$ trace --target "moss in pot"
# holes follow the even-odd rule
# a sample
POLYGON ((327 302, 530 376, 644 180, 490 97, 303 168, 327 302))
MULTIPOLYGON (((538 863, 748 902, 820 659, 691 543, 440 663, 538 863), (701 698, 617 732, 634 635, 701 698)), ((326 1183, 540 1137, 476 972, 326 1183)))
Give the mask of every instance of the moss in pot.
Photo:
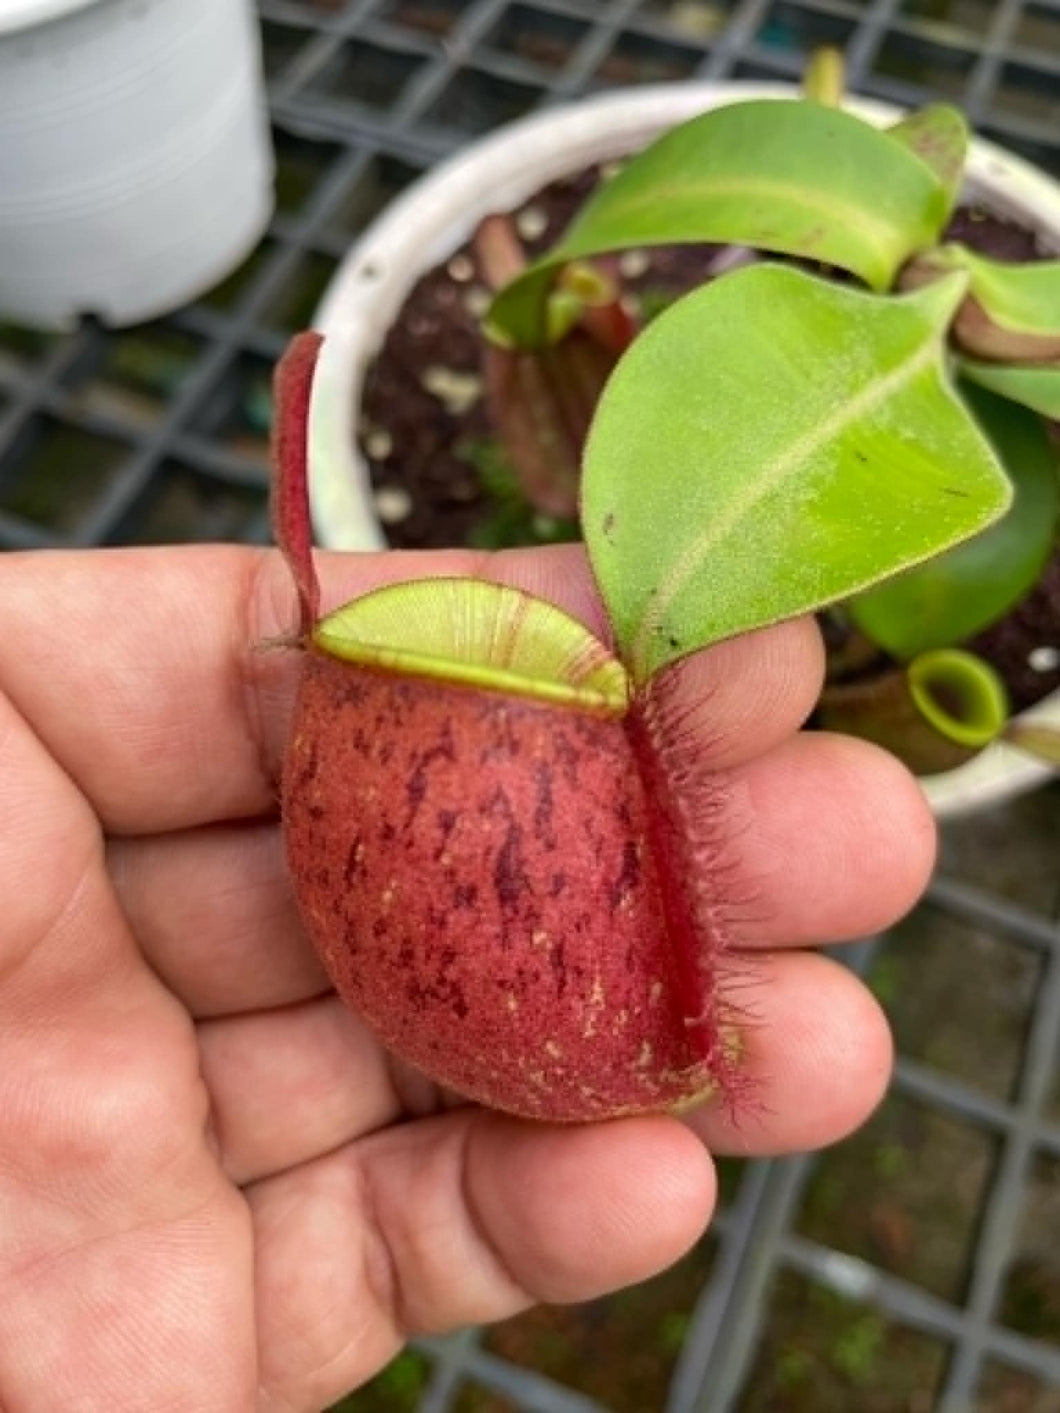
MULTIPOLYGON (((644 286, 620 252, 632 250, 686 283, 693 259, 715 288, 734 280, 736 270, 714 278, 717 250, 755 247, 802 266, 815 287, 842 279, 851 293, 868 286, 866 310, 900 302, 901 290, 962 279, 967 288, 941 325, 947 372, 974 424, 994 444, 1016 488, 1014 508, 997 530, 963 552, 873 593, 844 600, 824 613, 836 682, 821 704, 822 721, 885 741, 923 774, 951 766, 1005 730, 1005 686, 985 686, 992 658, 1010 677, 1019 709, 1052 682, 1048 669, 1021 683, 1009 673, 1013 636, 1024 658, 1055 649, 1060 636, 1050 611, 1057 595, 1055 463, 1042 418, 1060 409, 1056 331, 1060 326, 1058 262, 992 260, 960 240, 939 241, 952 223, 967 134, 959 113, 935 106, 883 133, 818 101, 730 104, 669 132, 588 197, 557 247, 511 280, 520 259, 509 224, 493 221, 479 234, 480 263, 503 288, 486 317, 485 366, 494 424, 507 434, 503 454, 481 442, 476 451, 494 485, 518 475, 523 492, 505 512, 518 531, 544 524, 547 539, 567 522, 580 469, 582 432, 602 381, 632 335, 630 284, 644 286), (1018 635, 1021 612, 1040 636, 1026 643, 1018 635), (987 660, 932 656, 955 647, 987 660), (904 715, 909 732, 894 729, 904 715)), ((746 370, 721 393, 703 381, 674 395, 673 418, 685 416, 693 398, 738 399, 756 410, 768 404, 771 391, 746 370)), ((744 325, 701 345, 699 357, 732 366, 734 344, 753 336, 744 325)), ((909 475, 908 446, 879 456, 880 475, 909 475)), ((905 409, 902 434, 910 446, 935 434, 931 425, 905 409)), ((872 354, 859 304, 841 336, 872 354)), ((725 433, 734 440, 755 436, 757 413, 725 433)), ((708 468, 697 473, 691 507, 710 492, 708 468)), ((762 323, 762 310, 748 297, 735 317, 762 323)), ((1051 737, 1038 732, 1027 744, 1051 752, 1051 737)), ((798 356, 813 366, 814 344, 804 341, 798 356)), ((804 395, 797 378, 788 387, 793 404, 804 395)), ((871 491, 861 508, 872 513, 871 491)))

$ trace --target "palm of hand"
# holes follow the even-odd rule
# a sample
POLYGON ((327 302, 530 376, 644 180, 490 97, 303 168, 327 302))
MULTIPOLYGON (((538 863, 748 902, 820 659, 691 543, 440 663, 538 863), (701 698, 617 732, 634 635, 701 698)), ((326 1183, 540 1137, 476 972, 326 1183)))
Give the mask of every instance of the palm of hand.
MULTIPOLYGON (((411 1332, 498 1318, 537 1300, 580 1300, 646 1275, 675 1259, 699 1235, 713 1205, 713 1175, 705 1150, 763 1152, 808 1147, 846 1132, 877 1099, 888 1065, 887 1033, 870 999, 844 971, 792 947, 866 932, 910 904, 931 862, 931 829, 914 789, 888 760, 854 743, 792 737, 816 690, 816 649, 805 626, 792 625, 719 650, 702 669, 719 768, 738 772, 746 808, 742 849, 760 901, 746 938, 764 971, 746 1051, 763 1093, 762 1116, 740 1130, 709 1108, 684 1125, 662 1117, 558 1131, 448 1104, 424 1081, 392 1063, 334 997, 301 933, 283 877, 274 790, 295 670, 290 658, 249 654, 245 645, 284 628, 290 597, 276 559, 239 549, 21 557, 0 561, 0 762, 5 816, 0 854, 0 1408, 211 1412, 319 1409, 376 1370, 411 1332), (811 799, 816 828, 807 836, 798 802, 811 799), (868 887, 857 859, 875 859, 868 887)), ((498 559, 488 571, 591 613, 580 564, 565 553, 498 559)), ((394 556, 343 568, 346 593, 410 570, 394 556)), ((454 573, 486 568, 451 555, 430 567, 454 573)))

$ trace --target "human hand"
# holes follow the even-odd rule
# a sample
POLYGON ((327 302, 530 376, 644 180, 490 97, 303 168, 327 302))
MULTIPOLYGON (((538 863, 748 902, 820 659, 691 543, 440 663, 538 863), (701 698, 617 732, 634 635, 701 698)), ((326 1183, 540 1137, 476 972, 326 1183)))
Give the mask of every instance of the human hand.
MULTIPOLYGON (((387 1056, 334 996, 301 930, 285 880, 276 817, 276 782, 297 672, 295 653, 255 653, 250 645, 290 629, 295 613, 289 577, 277 554, 234 548, 0 555, 0 771, 4 801, 0 867, 0 1408, 25 1413, 241 1413, 245 1410, 318 1410, 374 1373, 410 1334, 502 1318, 536 1301, 583 1301, 673 1263, 699 1237, 715 1203, 710 1153, 771 1154, 823 1145, 853 1129, 878 1101, 889 1072, 890 1040, 875 1001, 845 969, 802 948, 875 930, 912 905, 932 867, 934 830, 917 786, 891 758, 856 740, 796 733, 818 692, 822 651, 811 623, 791 623, 722 645, 690 662, 683 680, 714 769, 729 772, 740 813, 739 864, 754 898, 740 944, 757 958, 744 1061, 757 1087, 755 1113, 737 1124, 721 1109, 568 1128, 535 1125, 455 1103, 387 1056)), ((327 607, 383 582, 431 573, 476 574, 524 587, 601 626, 581 553, 567 549, 498 555, 320 557, 327 607)))

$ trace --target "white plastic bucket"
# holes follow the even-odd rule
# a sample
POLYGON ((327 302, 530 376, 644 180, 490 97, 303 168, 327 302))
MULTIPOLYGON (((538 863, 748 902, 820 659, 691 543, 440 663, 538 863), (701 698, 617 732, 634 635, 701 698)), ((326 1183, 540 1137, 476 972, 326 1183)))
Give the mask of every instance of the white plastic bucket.
POLYGON ((137 322, 176 308, 221 280, 259 241, 273 209, 273 167, 256 11, 251 0, 0 0, 0 317, 37 327, 66 328, 88 313, 116 326, 137 322))

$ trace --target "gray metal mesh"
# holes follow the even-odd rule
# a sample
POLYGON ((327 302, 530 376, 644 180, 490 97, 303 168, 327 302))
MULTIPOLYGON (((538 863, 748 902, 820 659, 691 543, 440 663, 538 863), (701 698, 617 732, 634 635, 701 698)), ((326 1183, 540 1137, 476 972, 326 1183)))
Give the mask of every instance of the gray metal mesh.
MULTIPOLYGON (((645 1331, 646 1347, 624 1333, 622 1296, 580 1314, 589 1344, 537 1329, 543 1356, 524 1362, 517 1327, 426 1342, 343 1408, 586 1413, 590 1410, 904 1409, 950 1413, 1060 1410, 1060 787, 946 831, 943 864, 928 901, 895 933, 850 948, 848 959, 882 995, 901 1051, 890 1096, 868 1129, 825 1155, 728 1166, 728 1196, 711 1235, 678 1273, 665 1331, 645 1331), (610 1350, 625 1337, 627 1364, 610 1350), (646 1393, 645 1358, 657 1382, 646 1393)), ((433 0, 260 0, 264 46, 279 165, 279 209, 266 238, 242 270, 200 302, 146 327, 118 333, 88 322, 69 335, 45 336, 0 326, 0 548, 217 539, 265 542, 270 367, 290 332, 304 324, 348 243, 394 195, 439 158, 505 120, 604 87, 694 77, 798 77, 806 52, 824 41, 845 47, 851 89, 908 104, 940 96, 961 104, 981 131, 1060 175, 1060 0, 433 0)))

